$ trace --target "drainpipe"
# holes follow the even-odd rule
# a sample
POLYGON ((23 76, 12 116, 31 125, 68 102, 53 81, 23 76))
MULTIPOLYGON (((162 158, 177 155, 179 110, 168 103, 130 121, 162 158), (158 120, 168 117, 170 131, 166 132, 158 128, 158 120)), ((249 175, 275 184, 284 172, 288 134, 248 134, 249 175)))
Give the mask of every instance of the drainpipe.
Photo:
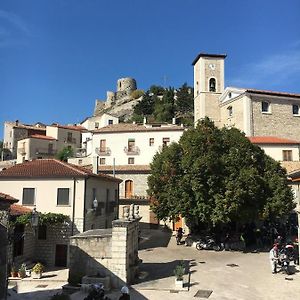
POLYGON ((86 214, 86 198, 87 182, 87 178, 85 178, 84 183, 84 203, 83 218, 83 233, 85 230, 86 214))
POLYGON ((113 177, 115 177, 115 158, 113 158, 113 177))
POLYGON ((72 213, 72 219, 71 232, 72 237, 74 233, 74 229, 75 215, 75 207, 76 191, 76 179, 74 176, 73 181, 73 198, 72 213))

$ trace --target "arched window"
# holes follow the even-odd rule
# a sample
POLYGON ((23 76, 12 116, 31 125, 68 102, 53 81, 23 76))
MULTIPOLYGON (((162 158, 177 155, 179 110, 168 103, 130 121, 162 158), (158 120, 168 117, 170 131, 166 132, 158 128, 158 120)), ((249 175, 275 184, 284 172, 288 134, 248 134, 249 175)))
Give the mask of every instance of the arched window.
POLYGON ((131 180, 126 180, 125 183, 125 198, 131 198, 133 195, 133 181, 131 180))
POLYGON ((212 92, 216 92, 216 79, 214 78, 210 78, 209 83, 209 91, 212 92))

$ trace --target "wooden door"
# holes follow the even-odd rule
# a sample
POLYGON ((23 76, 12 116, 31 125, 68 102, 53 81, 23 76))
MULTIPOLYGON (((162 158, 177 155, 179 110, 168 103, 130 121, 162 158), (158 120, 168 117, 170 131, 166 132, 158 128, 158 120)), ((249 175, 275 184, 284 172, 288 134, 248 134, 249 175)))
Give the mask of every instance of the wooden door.
POLYGON ((68 245, 62 244, 58 244, 56 245, 55 260, 55 266, 60 267, 66 267, 67 265, 67 255, 68 245))
POLYGON ((125 198, 131 198, 133 194, 133 181, 131 180, 126 180, 125 183, 125 198))

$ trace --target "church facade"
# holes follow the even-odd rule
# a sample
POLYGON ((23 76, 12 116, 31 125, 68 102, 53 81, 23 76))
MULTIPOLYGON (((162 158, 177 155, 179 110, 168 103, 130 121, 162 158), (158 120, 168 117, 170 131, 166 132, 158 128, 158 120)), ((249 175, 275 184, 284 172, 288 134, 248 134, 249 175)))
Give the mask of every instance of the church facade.
POLYGON ((296 140, 300 141, 300 94, 296 94, 263 90, 249 89, 230 87, 224 88, 224 64, 226 55, 222 54, 208 54, 200 53, 193 62, 194 70, 194 117, 195 123, 206 116, 213 120, 218 127, 235 127, 244 132, 246 136, 274 136, 296 140))

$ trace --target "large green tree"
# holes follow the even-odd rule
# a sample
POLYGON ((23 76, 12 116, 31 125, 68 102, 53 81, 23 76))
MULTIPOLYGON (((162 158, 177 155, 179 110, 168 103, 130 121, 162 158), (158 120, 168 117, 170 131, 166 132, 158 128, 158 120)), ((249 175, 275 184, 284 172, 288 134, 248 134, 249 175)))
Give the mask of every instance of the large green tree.
POLYGON ((210 226, 227 223, 234 221, 241 223, 257 220, 271 220, 277 217, 284 217, 294 208, 293 195, 287 181, 286 172, 278 163, 268 156, 258 147, 254 145, 237 129, 217 129, 212 122, 207 118, 198 123, 197 128, 185 131, 179 142, 163 148, 161 152, 156 154, 151 165, 151 174, 148 178, 149 189, 148 194, 154 199, 152 209, 157 215, 159 219, 174 219, 181 214, 191 222, 201 222, 210 226))
POLYGON ((74 151, 72 147, 71 146, 67 146, 62 149, 62 150, 58 152, 56 156, 59 160, 67 162, 68 158, 70 158, 74 156, 74 151))

